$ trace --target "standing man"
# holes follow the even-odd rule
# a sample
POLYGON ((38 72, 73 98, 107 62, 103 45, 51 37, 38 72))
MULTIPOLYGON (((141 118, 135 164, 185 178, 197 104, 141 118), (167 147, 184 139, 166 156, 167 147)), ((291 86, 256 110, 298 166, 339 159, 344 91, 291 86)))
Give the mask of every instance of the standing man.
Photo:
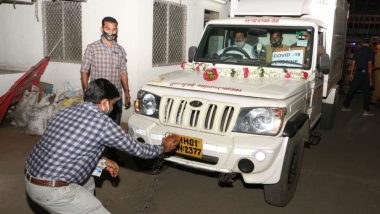
POLYGON ((161 145, 142 144, 129 137, 107 114, 112 111, 119 96, 119 92, 114 85, 105 79, 97 79, 89 84, 84 96, 84 103, 73 106, 60 111, 53 119, 37 144, 27 158, 25 167, 25 175, 26 191, 31 199, 51 213, 109 213, 94 195, 95 184, 92 175, 99 176, 104 168, 110 172, 111 176, 116 177, 119 170, 118 165, 111 160, 101 157, 101 154, 106 145, 142 158, 153 158, 163 153, 173 151, 180 140, 179 136, 171 135, 163 138, 161 145))
MULTIPOLYGON (((108 80, 115 85, 121 96, 124 89, 124 103, 126 108, 130 108, 130 99, 126 61, 126 52, 122 46, 117 43, 118 23, 116 19, 112 17, 105 17, 102 21, 102 26, 100 29, 102 34, 100 39, 88 45, 85 51, 81 68, 81 79, 83 90, 87 89, 89 80, 94 80, 99 78, 103 78, 108 80)), ((114 110, 110 113, 110 117, 118 124, 120 124, 123 103, 121 98, 115 104, 114 110)))
MULTIPOLYGON (((122 97, 124 89, 124 103, 126 108, 130 108, 130 99, 126 61, 126 52, 122 46, 117 43, 118 23, 116 19, 112 17, 104 17, 102 21, 102 26, 100 30, 102 34, 100 39, 88 45, 85 51, 81 68, 81 79, 83 90, 87 90, 89 79, 94 80, 99 78, 103 78, 108 80, 115 85, 121 97, 122 97)), ((118 99, 115 104, 113 111, 108 114, 115 122, 115 123, 120 125, 123 105, 122 99, 118 99)), ((116 150, 111 148, 106 148, 104 155, 111 158, 112 158, 120 164, 123 163, 116 150)))
POLYGON ((363 116, 374 116, 374 113, 370 112, 369 106, 370 104, 370 88, 372 84, 372 64, 374 57, 373 50, 369 46, 370 39, 364 38, 362 42, 362 46, 354 52, 353 61, 349 69, 349 80, 352 81, 351 86, 345 98, 343 106, 342 111, 352 111, 349 107, 351 101, 358 89, 361 88, 363 92, 363 110, 364 108, 363 116))

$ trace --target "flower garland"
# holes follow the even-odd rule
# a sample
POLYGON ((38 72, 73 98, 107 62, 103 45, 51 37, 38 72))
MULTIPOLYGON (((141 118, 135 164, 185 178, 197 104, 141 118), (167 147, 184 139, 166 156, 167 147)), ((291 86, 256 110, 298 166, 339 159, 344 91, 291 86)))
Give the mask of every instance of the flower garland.
POLYGON ((188 71, 190 70, 198 72, 203 72, 203 78, 208 81, 212 81, 218 79, 219 77, 240 78, 274 78, 297 79, 306 79, 309 77, 309 73, 305 71, 283 69, 282 71, 279 69, 266 69, 258 67, 256 68, 251 67, 229 68, 216 68, 210 64, 202 63, 196 63, 182 62, 180 65, 181 69, 188 71))

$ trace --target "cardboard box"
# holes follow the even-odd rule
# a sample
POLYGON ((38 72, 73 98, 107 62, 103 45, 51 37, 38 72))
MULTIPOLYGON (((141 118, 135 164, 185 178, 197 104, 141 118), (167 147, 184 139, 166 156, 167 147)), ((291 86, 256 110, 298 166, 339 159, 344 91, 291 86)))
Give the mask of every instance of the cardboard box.
POLYGON ((44 97, 48 95, 53 93, 53 91, 54 85, 52 84, 40 81, 39 84, 39 92, 40 90, 38 101, 39 101, 44 97))

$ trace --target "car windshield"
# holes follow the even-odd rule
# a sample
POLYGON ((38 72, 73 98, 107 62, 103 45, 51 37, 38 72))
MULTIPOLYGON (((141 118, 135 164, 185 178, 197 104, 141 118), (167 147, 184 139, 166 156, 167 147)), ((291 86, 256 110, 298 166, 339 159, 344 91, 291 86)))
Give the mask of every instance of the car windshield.
POLYGON ((238 26, 234 27, 230 26, 213 25, 209 25, 206 30, 203 38, 200 44, 195 60, 201 62, 232 64, 260 66, 281 67, 301 68, 305 69, 310 68, 313 45, 313 27, 286 27, 273 28, 273 26, 267 27, 260 26, 256 27, 248 26, 238 26))

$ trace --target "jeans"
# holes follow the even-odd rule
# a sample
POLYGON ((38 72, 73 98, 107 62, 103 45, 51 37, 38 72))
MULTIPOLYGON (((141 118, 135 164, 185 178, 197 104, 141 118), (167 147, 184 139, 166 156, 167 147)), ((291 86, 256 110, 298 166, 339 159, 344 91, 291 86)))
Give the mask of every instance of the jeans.
POLYGON ((349 107, 351 101, 358 89, 361 88, 363 93, 363 107, 365 111, 369 111, 370 97, 370 88, 369 75, 368 71, 364 70, 360 70, 356 71, 350 88, 347 94, 345 99, 344 104, 345 107, 349 107))
POLYGON ((84 185, 72 184, 67 185, 69 186, 57 187, 49 187, 36 185, 32 183, 25 179, 26 185, 26 191, 31 199, 51 213, 84 214, 84 213, 99 214, 106 214, 111 213, 106 210, 98 199, 94 195, 95 185, 93 177, 91 176, 84 185))
MULTIPOLYGON (((109 115, 109 116, 113 121, 119 125, 120 125, 121 118, 123 105, 122 99, 120 99, 114 104, 112 112, 109 115)), ((103 156, 107 157, 108 158, 117 162, 120 164, 120 158, 118 154, 117 149, 110 147, 106 147, 104 151, 103 152, 103 156)))
POLYGON ((122 99, 120 99, 114 104, 112 112, 109 115, 109 117, 111 117, 113 121, 119 125, 120 125, 122 112, 123 102, 122 104, 122 99))

